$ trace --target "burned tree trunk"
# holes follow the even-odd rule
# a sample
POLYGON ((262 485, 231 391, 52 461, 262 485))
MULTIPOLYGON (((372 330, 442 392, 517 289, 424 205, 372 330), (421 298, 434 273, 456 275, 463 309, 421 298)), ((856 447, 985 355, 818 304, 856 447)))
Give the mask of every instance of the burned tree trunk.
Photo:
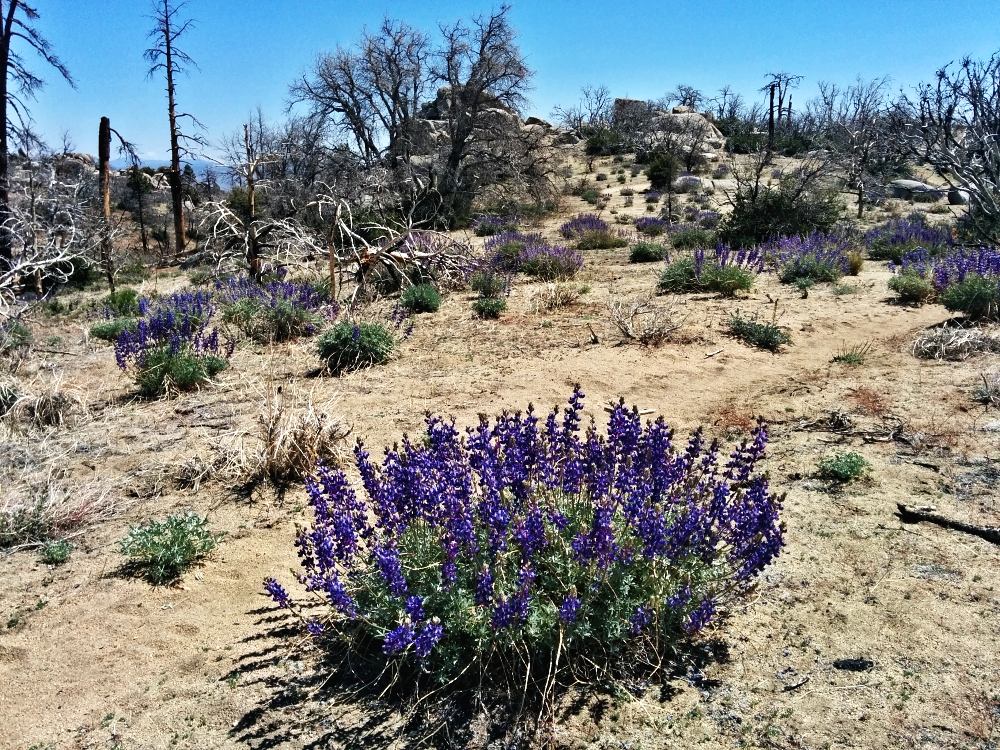
POLYGON ((99 182, 99 189, 101 197, 101 212, 103 224, 101 242, 101 263, 111 292, 115 291, 111 226, 110 179, 111 128, 109 118, 105 116, 100 119, 98 142, 99 182))

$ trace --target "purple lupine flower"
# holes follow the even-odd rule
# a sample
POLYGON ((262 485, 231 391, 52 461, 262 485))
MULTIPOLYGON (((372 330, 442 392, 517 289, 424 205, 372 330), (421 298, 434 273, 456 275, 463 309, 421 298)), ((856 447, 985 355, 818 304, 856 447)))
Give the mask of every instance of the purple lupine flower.
POLYGON ((582 603, 578 597, 570 595, 565 598, 560 606, 559 615, 560 620, 567 624, 573 624, 576 620, 582 603))
POLYGON ((715 614, 715 604, 713 600, 709 598, 704 600, 693 610, 689 614, 684 625, 685 630, 689 633, 694 633, 700 631, 711 621, 715 614))
POLYGON ((559 234, 566 239, 577 239, 590 232, 604 232, 609 230, 609 224, 594 214, 581 214, 559 226, 559 234))
POLYGON ((414 651, 419 658, 424 659, 430 655, 436 645, 442 639, 444 632, 444 628, 436 618, 433 620, 422 624, 418 633, 413 641, 414 651))
POLYGON ((413 595, 406 598, 404 605, 404 609, 407 614, 412 620, 416 621, 425 619, 425 616, 423 606, 423 599, 419 596, 413 595))
POLYGON ((406 650, 414 641, 415 637, 414 626, 408 623, 405 623, 388 632, 384 637, 383 642, 383 652, 388 655, 394 655, 406 650))
POLYGON ((324 634, 325 630, 324 625, 319 620, 311 619, 306 624, 306 631, 314 637, 318 637, 324 634))
POLYGON ((290 603, 290 598, 287 592, 281 584, 273 577, 265 578, 264 585, 264 589, 268 594, 280 608, 288 608, 290 603))

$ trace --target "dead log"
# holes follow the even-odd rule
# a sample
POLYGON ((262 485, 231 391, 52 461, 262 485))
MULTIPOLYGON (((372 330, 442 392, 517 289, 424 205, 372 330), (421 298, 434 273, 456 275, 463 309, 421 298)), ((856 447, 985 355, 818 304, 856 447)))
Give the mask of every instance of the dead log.
POLYGON ((919 508, 901 503, 897 503, 898 514, 903 523, 913 523, 924 521, 979 537, 994 544, 1000 545, 1000 527, 991 527, 969 524, 942 516, 936 513, 934 508, 919 508))

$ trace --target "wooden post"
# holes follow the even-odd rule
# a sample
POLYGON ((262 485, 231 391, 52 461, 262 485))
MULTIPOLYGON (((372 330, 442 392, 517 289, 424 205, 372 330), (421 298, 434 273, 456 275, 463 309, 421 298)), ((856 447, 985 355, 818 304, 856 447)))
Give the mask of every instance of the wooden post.
POLYGON ((100 119, 98 139, 99 187, 101 198, 101 210, 103 222, 101 244, 101 261, 111 292, 115 291, 112 238, 111 231, 110 174, 111 127, 109 118, 105 116, 100 119))

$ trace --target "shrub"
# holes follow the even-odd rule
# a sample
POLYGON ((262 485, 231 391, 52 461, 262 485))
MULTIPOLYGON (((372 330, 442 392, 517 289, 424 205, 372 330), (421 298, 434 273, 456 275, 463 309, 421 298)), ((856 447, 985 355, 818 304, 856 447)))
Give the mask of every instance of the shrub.
POLYGON ((560 246, 537 245, 526 248, 520 258, 520 267, 524 273, 542 280, 549 281, 570 278, 576 274, 583 265, 583 260, 579 253, 573 249, 560 246))
POLYGON ((405 310, 415 313, 429 313, 438 311, 441 303, 441 295, 433 285, 428 283, 421 283, 408 288, 402 293, 401 304, 405 310))
POLYGON ((666 260, 667 255, 667 248, 661 244, 646 242, 642 242, 635 245, 631 248, 629 259, 629 263, 643 263, 666 260))
POLYGON ((963 279, 947 286, 940 295, 941 302, 948 310, 963 313, 968 317, 975 320, 990 319, 996 319, 1000 310, 1000 279, 971 274, 963 279))
POLYGON ((40 558, 43 564, 54 566, 61 565, 67 562, 70 556, 72 550, 72 546, 67 540, 57 540, 46 543, 41 547, 40 558))
POLYGON ((835 194, 813 193, 783 187, 773 188, 768 187, 755 191, 738 190, 733 201, 733 209, 719 224, 719 240, 734 246, 754 245, 783 236, 803 236, 815 233, 825 233, 830 231, 839 218, 842 208, 835 194))
POLYGON ((474 231, 477 236, 492 236, 506 232, 516 232, 519 222, 517 217, 512 215, 480 214, 473 218, 472 225, 474 231))
POLYGON ((293 598, 278 580, 267 578, 263 587, 278 605, 299 615, 308 634, 334 643, 346 660, 373 663, 374 671, 411 685, 426 679, 449 687, 541 685, 562 663, 579 679, 600 680, 644 654, 665 657, 719 616, 728 602, 743 595, 782 548, 781 498, 773 495, 757 466, 766 452, 767 428, 761 421, 750 437, 720 461, 717 443, 708 444, 700 430, 678 446, 663 419, 643 425, 638 412, 619 403, 611 410, 606 438, 593 427, 581 433, 583 394, 577 388, 567 408, 540 420, 533 410, 486 419, 463 434, 448 420, 428 415, 425 436, 389 450, 379 466, 360 442, 354 452, 364 494, 360 495, 346 472, 322 466, 306 485, 314 521, 296 538, 309 603, 293 598))
POLYGON ((207 519, 192 512, 168 516, 165 520, 131 527, 127 535, 119 544, 120 553, 129 558, 129 567, 144 577, 151 583, 157 585, 169 583, 179 578, 184 571, 215 548, 221 536, 209 531, 207 519))
POLYGON ((497 319, 506 308, 506 300, 500 297, 481 297, 473 302, 472 308, 474 312, 479 318, 486 319, 497 319))
POLYGON ((175 294, 151 308, 146 300, 140 300, 140 310, 146 316, 139 320, 134 330, 124 329, 115 342, 116 361, 122 370, 131 371, 142 395, 148 397, 163 395, 173 391, 191 390, 207 383, 226 367, 234 346, 233 341, 221 342, 218 329, 208 329, 207 325, 215 311, 206 292, 175 294))
POLYGON ((684 228, 671 233, 670 237, 672 246, 676 249, 691 249, 712 246, 715 242, 715 237, 713 233, 704 229, 684 228))
POLYGON ((395 339, 387 327, 379 323, 345 321, 339 322, 322 334, 317 341, 317 352, 329 371, 334 374, 381 364, 388 361, 396 345, 395 339))
POLYGON ((486 243, 485 249, 489 264, 498 269, 518 273, 521 269, 521 255, 527 247, 545 245, 544 241, 540 234, 504 233, 490 238, 486 243))
POLYGON ((749 291, 753 286, 755 279, 755 273, 739 265, 723 265, 709 264, 704 267, 699 278, 700 284, 705 290, 716 292, 726 297, 734 297, 737 291, 749 291))
POLYGON ((729 334, 753 346, 773 352, 778 352, 782 346, 790 344, 791 340, 789 334, 774 323, 763 323, 753 318, 746 318, 738 314, 730 316, 729 325, 729 334))
POLYGON ((851 276, 858 276, 863 268, 864 264, 864 256, 858 251, 852 251, 847 254, 848 268, 848 274, 851 276))
POLYGON ((216 283, 216 296, 223 304, 223 321, 235 326, 246 336, 259 343, 281 342, 315 334, 323 321, 331 319, 336 315, 337 307, 330 302, 328 291, 311 283, 278 280, 259 285, 248 277, 243 276, 216 283))
POLYGON ((668 264, 661 274, 658 286, 659 293, 716 292, 726 296, 733 296, 736 292, 749 290, 753 285, 756 273, 762 268, 763 256, 755 249, 734 250, 720 245, 715 248, 710 258, 702 247, 691 256, 681 258, 668 264))
POLYGON ((656 237, 665 234, 668 230, 669 226, 668 222, 662 219, 654 217, 637 217, 634 222, 635 228, 640 233, 652 237, 656 237))
POLYGON ((134 318, 140 314, 139 299, 138 291, 127 287, 117 289, 106 296, 103 301, 105 310, 105 316, 111 318, 134 318))
POLYGON ((105 320, 92 324, 89 330, 89 335, 94 338, 110 342, 116 341, 123 331, 128 330, 134 332, 137 327, 138 321, 133 318, 112 318, 114 319, 105 320))
MULTIPOLYGON (((644 199, 645 203, 651 206, 658 204, 662 197, 662 193, 658 191, 654 190, 650 190, 645 193, 644 199)), ((649 210, 653 210, 651 207, 649 210)))
POLYGON ((843 483, 858 479, 865 475, 869 468, 868 462, 858 452, 845 452, 831 455, 820 461, 818 473, 821 478, 843 483))
POLYGON ((506 293, 509 289, 509 278, 494 270, 488 268, 474 272, 470 280, 470 288, 474 291, 478 292, 483 298, 497 298, 506 293))
POLYGON ((951 232, 947 227, 930 227, 921 213, 904 218, 892 219, 882 225, 865 232, 864 241, 868 248, 868 257, 874 260, 887 260, 899 264, 902 260, 903 256, 919 248, 924 248, 932 255, 939 255, 948 251, 953 243, 951 232))
POLYGON ((577 248, 581 250, 593 250, 610 249, 627 246, 628 242, 626 238, 614 233, 610 230, 601 230, 599 231, 589 231, 584 233, 577 242, 577 248))
POLYGON ((889 289, 897 294, 899 300, 902 304, 919 306, 933 298, 935 292, 932 282, 914 272, 903 272, 890 279, 888 283, 889 289))
POLYGON ((848 238, 841 236, 815 232, 804 236, 783 237, 766 244, 761 248, 778 266, 778 277, 782 283, 793 284, 802 279, 807 279, 815 283, 834 282, 840 279, 849 268, 848 254, 851 244, 848 238))
POLYGON ((594 214, 581 214, 559 226, 559 234, 566 239, 579 239, 590 233, 599 232, 609 232, 609 227, 607 223, 594 214))

